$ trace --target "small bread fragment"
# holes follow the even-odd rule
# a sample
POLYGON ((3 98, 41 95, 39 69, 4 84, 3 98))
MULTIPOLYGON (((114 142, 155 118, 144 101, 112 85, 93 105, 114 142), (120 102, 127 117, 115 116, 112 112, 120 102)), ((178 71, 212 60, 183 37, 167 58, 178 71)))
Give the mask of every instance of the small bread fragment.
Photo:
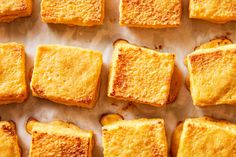
POLYGON ((119 21, 120 25, 124 26, 137 27, 154 28, 158 28, 175 27, 179 26, 181 22, 182 7, 181 0, 164 0, 166 1, 158 0, 120 0, 120 19, 119 21))
POLYGON ((73 105, 87 108, 91 108, 95 106, 99 90, 100 82, 100 76, 102 65, 102 55, 100 52, 73 47, 54 45, 42 45, 38 47, 33 73, 31 84, 31 88, 33 95, 38 97, 43 98, 59 103, 67 105, 73 105))
POLYGON ((28 95, 26 82, 26 78, 25 56, 25 52, 24 47, 22 44, 14 43, 3 43, 5 44, 0 44, 0 61, 1 59, 0 66, 0 104, 21 103, 26 99, 28 95))
POLYGON ((192 157, 211 157, 215 156, 226 157, 234 157, 236 154, 235 147, 236 149, 236 125, 225 121, 221 121, 214 119, 206 117, 200 118, 193 118, 185 120, 185 122, 177 127, 177 129, 174 134, 172 140, 172 157, 181 157, 185 156, 192 157))
POLYGON ((12 121, 0 121, 0 156, 3 157, 21 157, 21 151, 20 147, 18 143, 18 138, 17 136, 15 123, 12 121))
POLYGON ((188 55, 186 60, 189 73, 190 83, 190 89, 194 105, 201 106, 222 105, 220 104, 236 105, 236 78, 235 80, 236 74, 236 44, 231 44, 223 46, 219 46, 215 48, 199 49, 188 55))
POLYGON ((42 0, 41 5, 41 17, 43 22, 50 23, 57 23, 70 25, 87 26, 99 25, 103 24, 104 16, 104 0, 72 0, 74 1, 68 0, 42 0))
POLYGON ((85 131, 73 124, 64 122, 62 121, 55 121, 48 123, 43 123, 31 118, 30 118, 26 125, 26 131, 32 135, 31 147, 30 148, 29 157, 53 157, 57 156, 64 157, 75 156, 88 157, 92 157, 92 151, 94 143, 93 138, 93 132, 91 131, 85 131))
POLYGON ((206 20, 211 22, 218 23, 227 23, 227 22, 236 20, 236 9, 235 11, 236 5, 236 1, 234 0, 190 0, 189 7, 189 16, 190 18, 206 20))
MULTIPOLYGON (((166 53, 162 53, 149 49, 130 44, 126 41, 120 40, 115 43, 111 66, 110 67, 109 79, 108 92, 108 96, 113 98, 130 101, 157 106, 162 106, 168 103, 170 93, 171 83, 174 71, 175 58, 175 54, 166 53)), ((175 93, 171 98, 173 102, 173 97, 176 98, 175 93)))
POLYGON ((135 157, 141 156, 150 157, 168 157, 168 148, 164 124, 164 120, 160 119, 138 119, 136 120, 126 120, 115 122, 111 124, 106 125, 102 127, 102 136, 104 151, 103 150, 104 157, 128 157, 126 156, 135 157))
POLYGON ((124 119, 121 115, 116 113, 117 114, 106 114, 102 115, 101 120, 100 118, 100 122, 102 126, 110 124, 124 119))
POLYGON ((1 0, 0 3, 0 22, 11 22, 17 18, 22 17, 28 16, 32 14, 32 0, 1 0))

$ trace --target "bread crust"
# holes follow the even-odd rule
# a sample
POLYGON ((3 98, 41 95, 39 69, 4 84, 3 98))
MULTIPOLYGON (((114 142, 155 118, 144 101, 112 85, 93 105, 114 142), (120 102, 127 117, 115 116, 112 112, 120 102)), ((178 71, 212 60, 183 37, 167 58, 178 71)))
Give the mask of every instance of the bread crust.
POLYGON ((194 104, 200 106, 206 106, 226 104, 229 105, 236 105, 236 82, 235 78, 236 68, 236 44, 228 44, 230 45, 220 46, 213 48, 199 49, 188 55, 186 60, 189 73, 190 83, 190 89, 194 104), (220 78, 225 78, 223 80, 220 78))
POLYGON ((111 66, 110 67, 109 79, 108 92, 108 96, 116 99, 132 101, 137 103, 141 103, 156 106, 162 106, 168 103, 168 100, 171 86, 171 82, 174 70, 174 64, 175 54, 168 54, 160 53, 156 51, 130 44, 126 41, 120 40, 115 43, 111 66))
POLYGON ((21 157, 21 149, 18 143, 18 138, 17 136, 15 123, 12 121, 0 121, 0 148, 1 156, 6 157, 10 157, 12 156, 17 157, 21 157))
POLYGON ((0 80, 2 83, 0 87, 0 104, 19 103, 21 103, 27 98, 28 94, 26 82, 26 78, 25 55, 24 45, 16 43, 3 43, 5 44, 0 44, 0 57, 1 61, 0 66, 0 80))
POLYGON ((154 28, 176 27, 178 27, 181 23, 182 5, 182 1, 180 0, 164 0, 166 1, 158 0, 120 0, 120 8, 119 6, 120 14, 120 19, 119 21, 120 25, 125 26, 135 27, 154 28))
POLYGON ((26 131, 32 135, 32 140, 29 155, 31 157, 39 157, 37 156, 43 157, 66 156, 73 156, 90 157, 92 156, 93 142, 93 132, 91 131, 86 131, 82 130, 74 124, 68 123, 61 121, 55 121, 48 123, 44 123, 40 122, 33 118, 30 118, 26 125, 26 131))
POLYGON ((236 19, 236 1, 220 0, 190 0, 189 7, 189 17, 192 18, 196 19, 200 19, 208 21, 215 23, 222 24, 226 23, 230 21, 235 21, 236 19))
POLYGON ((159 157, 168 157, 168 148, 166 136, 165 131, 164 120, 160 119, 138 119, 136 120, 128 120, 130 121, 125 120, 116 122, 103 126, 102 129, 104 153, 104 157, 113 157, 117 156, 121 157, 132 156, 159 157))
POLYGON ((2 0, 0 3, 0 22, 11 22, 16 19, 20 17, 24 17, 28 16, 32 14, 32 0, 2 0))
POLYGON ((69 0, 65 1, 57 0, 42 0, 41 5, 41 13, 42 21, 48 23, 59 23, 68 25, 89 26, 99 25, 103 24, 104 18, 104 0, 69 0))
POLYGON ((203 157, 218 156, 219 154, 223 157, 232 157, 236 155, 235 149, 236 145, 235 138, 236 140, 236 125, 228 122, 224 120, 217 120, 212 118, 206 117, 199 118, 193 118, 185 120, 182 126, 177 126, 177 129, 174 134, 172 144, 172 151, 173 155, 177 154, 177 157, 187 156, 192 157, 203 157))
POLYGON ((31 84, 31 88, 33 95, 42 98, 50 100, 54 102, 63 104, 68 105, 78 106, 88 108, 92 108, 95 106, 99 91, 100 83, 100 77, 102 66, 102 55, 100 52, 73 47, 54 45, 41 45, 38 49, 35 61, 32 79, 31 84))

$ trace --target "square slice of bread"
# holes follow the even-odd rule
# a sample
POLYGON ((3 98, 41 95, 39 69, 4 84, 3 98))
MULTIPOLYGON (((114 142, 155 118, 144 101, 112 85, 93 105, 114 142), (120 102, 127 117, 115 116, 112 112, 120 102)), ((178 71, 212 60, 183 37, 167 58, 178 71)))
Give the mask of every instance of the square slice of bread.
POLYGON ((32 0, 1 0, 0 3, 0 22, 10 22, 16 19, 16 18, 28 16, 32 14, 32 0))
POLYGON ((43 98, 59 103, 67 105, 72 105, 79 106, 87 108, 92 108, 96 104, 96 100, 99 92, 100 79, 100 75, 102 67, 102 55, 100 52, 73 47, 54 45, 42 45, 38 47, 37 54, 35 60, 34 68, 31 83, 31 88, 33 95, 39 97, 43 98))
POLYGON ((133 45, 123 40, 120 40, 115 43, 112 61, 110 68, 109 80, 108 91, 108 96, 118 99, 130 101, 157 106, 162 106, 167 104, 170 91, 171 79, 173 75, 174 70, 175 54, 160 53, 156 51, 149 49, 133 45))
POLYGON ((0 104, 18 103, 22 103, 27 97, 28 93, 27 91, 26 80, 25 76, 26 78, 25 56, 25 52, 24 47, 22 44, 14 43, 7 43, 3 44, 0 44, 0 61, 1 59, 0 66, 0 104))
POLYGON ((12 121, 0 121, 0 156, 3 157, 21 157, 21 151, 20 147, 18 143, 18 138, 17 136, 15 123, 12 121))
POLYGON ((126 157, 128 156, 133 157, 137 157, 141 156, 146 157, 168 157, 168 148, 164 124, 164 120, 160 119, 138 119, 136 120, 129 120, 131 121, 124 120, 116 122, 106 125, 102 127, 102 136, 104 151, 104 157, 126 157))
POLYGON ((182 1, 180 0, 127 0, 120 0, 120 25, 134 27, 158 28, 172 27, 176 27, 180 25, 181 21, 181 17, 182 11, 181 5, 182 1))
POLYGON ((194 118, 185 120, 185 122, 180 124, 175 131, 172 141, 172 153, 173 157, 182 157, 186 156, 191 157, 220 157, 235 157, 236 153, 236 125, 225 121, 221 121, 206 117, 200 118, 194 118))
POLYGON ((27 121, 26 128, 27 132, 31 134, 32 138, 30 150, 29 155, 29 157, 54 157, 58 156, 63 157, 92 157, 92 151, 94 143, 93 138, 93 132, 91 131, 86 131, 81 129, 75 125, 73 124, 60 121, 55 121, 48 123, 43 123, 31 118, 27 121))
POLYGON ((187 56, 187 65, 189 73, 190 85, 190 89, 193 101, 194 104, 200 106, 218 105, 223 104, 236 105, 236 48, 236 44, 228 44, 230 45, 220 46, 215 48, 205 49, 200 49, 195 51, 187 56))
POLYGON ((104 16, 104 0, 72 0, 74 1, 68 0, 42 0, 41 5, 41 15, 43 22, 50 23, 58 23, 70 25, 88 26, 99 25, 103 24, 104 16))
POLYGON ((190 18, 206 20, 211 22, 218 23, 225 23, 227 22, 236 20, 236 1, 234 0, 190 0, 189 7, 189 16, 190 18))

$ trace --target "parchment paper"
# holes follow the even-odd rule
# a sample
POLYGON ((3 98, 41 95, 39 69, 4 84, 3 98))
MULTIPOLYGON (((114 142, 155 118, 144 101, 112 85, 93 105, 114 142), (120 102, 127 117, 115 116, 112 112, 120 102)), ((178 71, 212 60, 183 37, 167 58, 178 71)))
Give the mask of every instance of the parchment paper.
POLYGON ((48 122, 54 120, 61 120, 73 122, 83 129, 93 130, 96 137, 96 144, 94 148, 94 157, 102 157, 101 127, 99 123, 99 119, 102 114, 111 112, 119 113, 127 119, 133 119, 143 117, 152 118, 156 117, 164 118, 166 123, 166 129, 168 136, 169 145, 170 143, 171 135, 178 121, 181 121, 189 117, 197 117, 206 115, 221 119, 226 119, 232 122, 236 122, 236 107, 230 106, 223 106, 200 108, 193 106, 190 94, 183 84, 177 100, 172 104, 165 107, 159 108, 143 105, 136 106, 131 103, 112 100, 106 96, 108 70, 113 50, 112 43, 119 38, 125 39, 132 43, 148 47, 152 49, 162 47, 161 52, 171 52, 176 53, 176 61, 185 78, 187 70, 183 64, 183 60, 186 55, 192 51, 194 47, 213 38, 220 36, 227 36, 236 43, 236 23, 230 23, 223 25, 219 25, 197 20, 190 20, 188 17, 188 1, 184 0, 183 11, 182 24, 179 28, 161 29, 147 29, 120 27, 118 23, 119 13, 118 8, 119 0, 106 0, 106 15, 104 26, 88 27, 70 27, 63 25, 46 24, 41 22, 40 13, 40 0, 34 0, 33 14, 31 17, 19 19, 9 24, 0 24, 0 42, 19 42, 25 44, 27 53, 27 72, 33 65, 33 60, 35 55, 36 49, 39 44, 57 44, 82 47, 102 51, 104 64, 103 65, 100 95, 96 107, 91 110, 84 109, 76 107, 70 107, 53 103, 49 101, 30 96, 26 103, 15 105, 8 105, 0 106, 0 115, 3 120, 14 120, 17 126, 20 143, 23 149, 23 156, 27 157, 31 138, 29 134, 25 131, 25 122, 31 115, 41 121, 48 122))

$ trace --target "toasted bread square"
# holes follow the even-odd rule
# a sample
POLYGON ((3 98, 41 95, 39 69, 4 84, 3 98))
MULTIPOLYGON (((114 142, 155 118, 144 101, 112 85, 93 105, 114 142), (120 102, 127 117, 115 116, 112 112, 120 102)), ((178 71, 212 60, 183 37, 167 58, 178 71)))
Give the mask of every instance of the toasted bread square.
POLYGON ((120 25, 126 26, 137 27, 155 28, 176 27, 180 25, 181 21, 181 16, 182 12, 181 5, 181 0, 164 0, 166 1, 160 0, 120 0, 120 25))
POLYGON ((33 74, 31 82, 31 88, 33 95, 39 97, 43 98, 59 103, 67 105, 72 105, 90 108, 94 107, 99 90, 100 76, 102 65, 102 54, 97 51, 87 50, 75 47, 62 46, 56 45, 42 45, 38 47, 38 48, 34 66, 33 74))
POLYGON ((187 56, 187 65, 189 73, 190 85, 190 89, 193 101, 194 104, 200 106, 218 105, 223 104, 236 105, 236 78, 235 80, 236 74, 236 44, 231 44, 229 45, 221 46, 214 48, 206 49, 202 49, 195 51, 187 56))
POLYGON ((41 15, 43 22, 50 23, 59 23, 63 24, 72 25, 87 26, 100 25, 103 23, 104 17, 104 0, 52 0, 42 0, 41 5, 41 15))
POLYGON ((25 65, 25 52, 24 47, 22 44, 12 43, 7 43, 3 44, 0 44, 0 61, 1 59, 0 66, 0 104, 16 103, 20 103, 24 101, 27 97, 27 89, 25 75, 26 68, 25 65))
POLYGON ((104 151, 104 157, 126 157, 128 156, 133 157, 137 157, 141 156, 146 157, 168 157, 168 148, 164 124, 164 120, 160 119, 138 119, 134 120, 127 121, 127 120, 115 122, 111 124, 106 125, 102 127, 102 136, 104 151))
POLYGON ((29 132, 32 136, 31 146, 30 148, 29 157, 57 157, 55 156, 62 157, 91 157, 92 155, 92 151, 94 143, 93 138, 93 132, 91 131, 85 131, 74 125, 73 124, 60 121, 55 121, 48 123, 43 123, 33 119, 29 119, 26 125, 27 132, 29 132))
MULTIPOLYGON (((177 157, 185 157, 183 156, 194 157, 235 157, 236 153, 236 125, 225 121, 221 121, 205 117, 201 117, 203 118, 198 118, 188 119, 182 124, 177 128, 177 132, 174 134, 172 143, 174 143, 176 147, 173 149, 177 149, 177 157)), ((174 153, 172 157, 176 157, 174 153)), ((175 150, 171 152, 176 152, 175 150)))
POLYGON ((236 1, 234 0, 190 0, 189 9, 189 16, 190 18, 206 20, 211 22, 218 23, 225 23, 231 21, 236 20, 236 1))
POLYGON ((16 19, 16 18, 23 17, 31 15, 32 11, 32 0, 1 0, 0 3, 0 22, 10 22, 16 19))
POLYGON ((21 157, 21 151, 20 147, 18 143, 18 138, 17 136, 15 123, 11 121, 0 121, 0 156, 3 157, 21 157))
POLYGON ((165 105, 168 101, 170 90, 171 80, 174 70, 174 64, 175 54, 170 54, 160 53, 156 51, 141 47, 130 44, 124 40, 120 40, 115 43, 109 77, 108 96, 118 99, 131 101, 157 106, 161 106, 165 105))

